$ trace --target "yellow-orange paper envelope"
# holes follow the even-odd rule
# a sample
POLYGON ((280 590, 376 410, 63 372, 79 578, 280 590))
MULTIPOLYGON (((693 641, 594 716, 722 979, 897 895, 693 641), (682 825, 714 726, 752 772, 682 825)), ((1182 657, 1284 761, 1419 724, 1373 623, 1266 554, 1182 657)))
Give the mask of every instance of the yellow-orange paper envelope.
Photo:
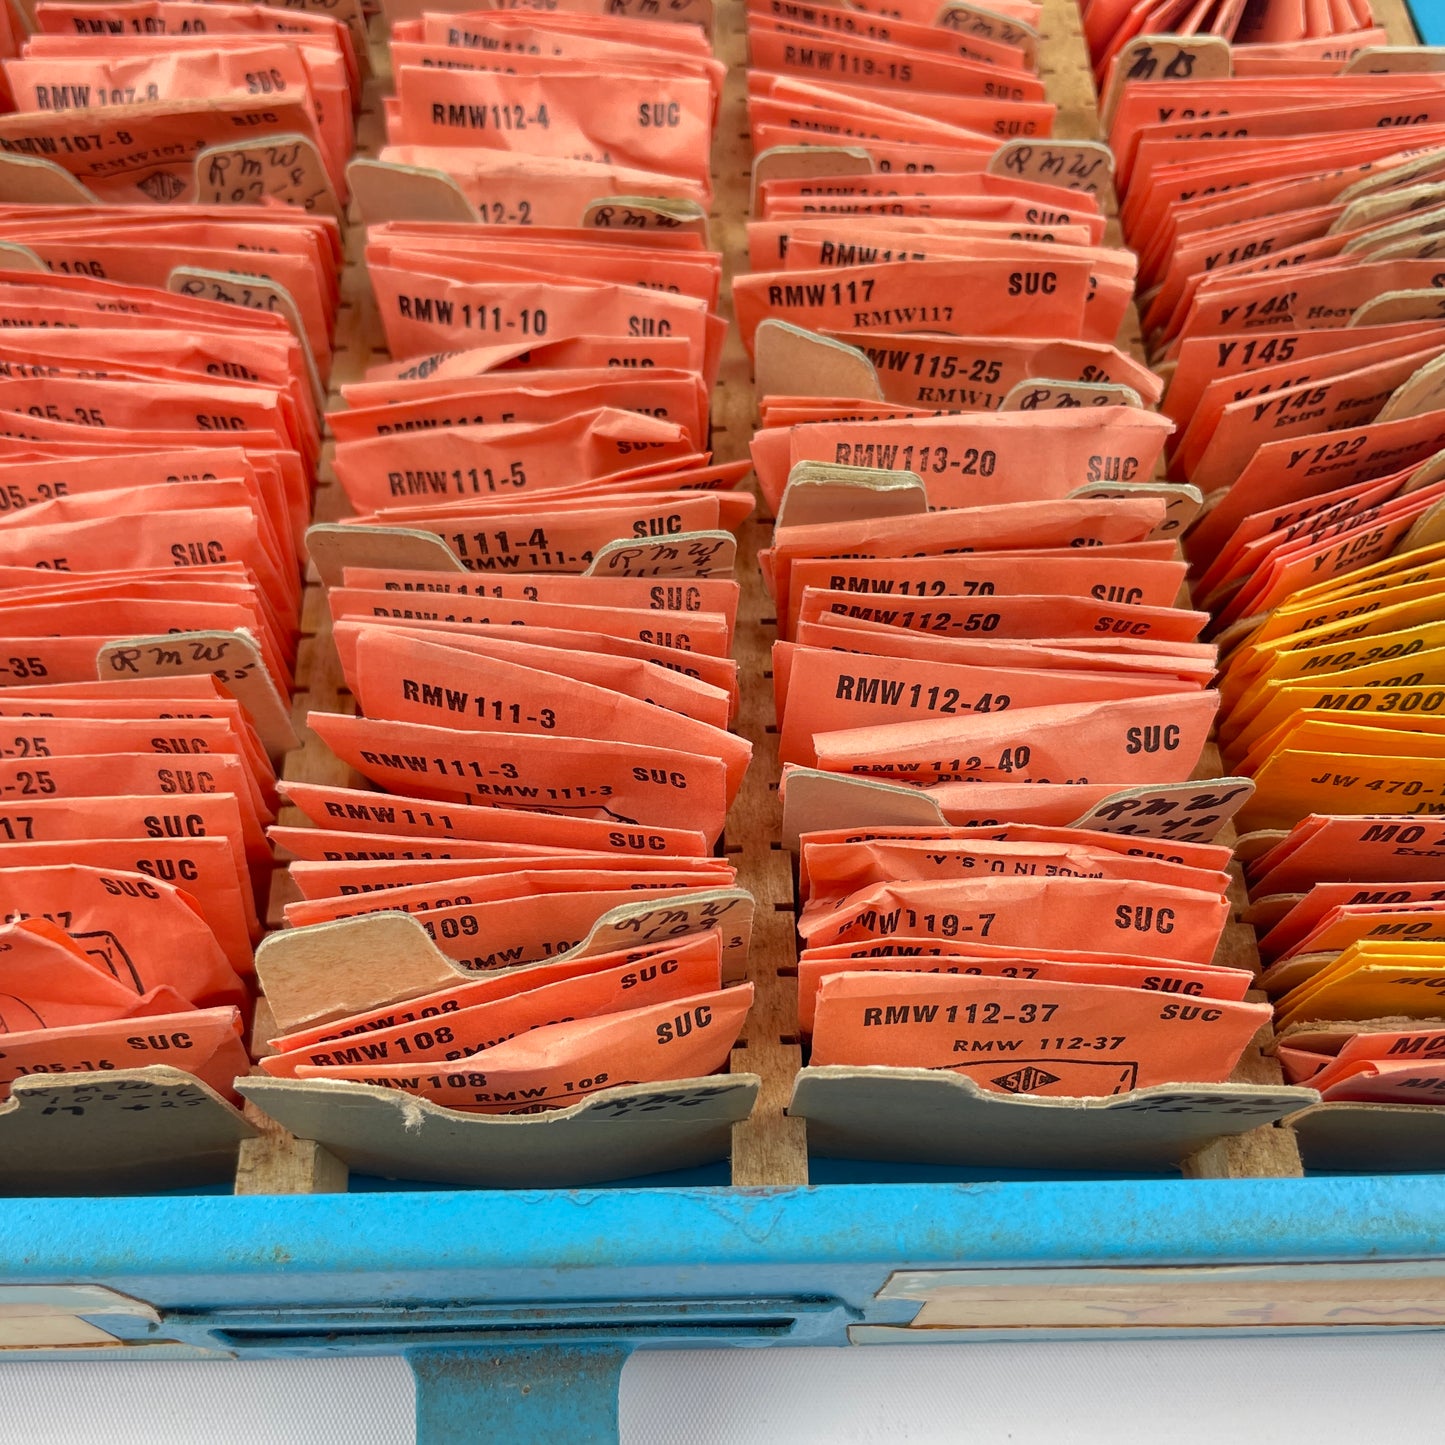
POLYGON ((1445 989, 1445 971, 1440 967, 1445 954, 1436 946, 1374 940, 1352 944, 1323 972, 1312 977, 1277 1001, 1277 1026, 1281 1029, 1303 1021, 1371 1017, 1434 1018, 1440 1014, 1441 991, 1445 989))
POLYGON ((1327 816, 1312 814, 1300 819, 1285 839, 1251 862, 1247 869, 1252 895, 1260 897, 1303 892, 1320 880, 1380 879, 1388 882, 1429 880, 1445 874, 1445 825, 1414 815, 1367 814, 1360 816, 1327 816))

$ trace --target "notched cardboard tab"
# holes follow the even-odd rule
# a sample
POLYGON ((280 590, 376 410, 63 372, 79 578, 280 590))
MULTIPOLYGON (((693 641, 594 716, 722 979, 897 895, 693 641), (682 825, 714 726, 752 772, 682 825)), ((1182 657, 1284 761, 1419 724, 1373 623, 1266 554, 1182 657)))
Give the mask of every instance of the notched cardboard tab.
POLYGON ((1445 165, 1445 148, 1438 148, 1415 155, 1395 166, 1375 171, 1346 187, 1336 198, 1336 202, 1348 204, 1364 196, 1383 190, 1394 190, 1405 185, 1416 176, 1431 174, 1445 165))
POLYGON ((1025 66, 1033 72, 1038 69, 1039 32, 1031 26, 971 0, 945 0, 933 22, 936 26, 969 36, 1018 48, 1022 53, 1025 66))
MULTIPOLYGON (((1313 1090, 1284 1086, 1167 1084, 1098 1098, 1062 1098, 988 1092, 964 1075, 938 1070, 876 1067, 822 1066, 799 1070, 788 1113, 807 1119, 810 1152, 818 1156, 965 1167, 1114 1170, 1179 1168, 1191 1155, 1216 1140, 1273 1124, 1319 1097, 1313 1090)), ((999 1061, 1003 1074, 1017 1068, 1016 1061, 999 1061)))
POLYGON ((1138 36, 1121 49, 1111 66, 1108 87, 1100 109, 1101 125, 1106 133, 1111 127, 1115 111, 1127 82, 1134 80, 1157 81, 1182 80, 1194 81, 1228 78, 1232 73, 1232 53, 1228 41, 1220 37, 1207 35, 1184 36, 1163 34, 1138 36))
POLYGON ((1238 620, 1212 638, 1219 651, 1219 657, 1224 658, 1235 648, 1253 634, 1265 618, 1263 614, 1257 614, 1238 620))
POLYGON ((737 542, 732 533, 724 530, 702 530, 642 541, 620 538, 598 549, 583 575, 598 577, 730 577, 736 566, 737 542))
POLYGON ((1428 229, 1418 230, 1392 243, 1364 248, 1361 254, 1370 261, 1374 262, 1399 259, 1428 260, 1445 254, 1445 226, 1434 226, 1428 229))
POLYGON ((255 955, 256 972, 273 1017, 272 1032, 281 1036, 372 1008, 419 996, 475 977, 440 951, 416 918, 401 912, 381 912, 270 933, 260 942, 255 955))
POLYGON ((1141 396, 1133 387, 1120 383, 1095 383, 1032 377, 1019 381, 1006 394, 999 408, 1000 412, 1064 409, 1118 405, 1144 408, 1141 396))
POLYGON ((97 205, 96 197, 81 181, 53 162, 41 158, 14 154, 0 154, 0 204, 97 205))
POLYGON ((1348 59, 1341 68, 1341 75, 1359 74, 1375 75, 1386 74, 1429 74, 1445 72, 1445 47, 1433 46, 1380 46, 1361 49, 1348 59))
POLYGON ((1250 925, 1261 938, 1280 922, 1285 915, 1304 900, 1304 893, 1276 894, 1254 899, 1240 914, 1241 921, 1250 925))
POLYGON ((1202 493, 1190 483, 1150 482, 1095 483, 1078 488, 1068 494, 1069 498, 1098 498, 1105 497, 1138 498, 1154 497, 1163 501, 1166 509, 1164 517, 1150 535, 1154 538, 1181 537, 1197 518, 1203 506, 1202 493))
POLYGON ((699 1166, 728 1158, 732 1127, 751 1114, 761 1083, 755 1074, 734 1074, 653 1084, 634 1084, 603 1090, 567 1108, 523 1116, 479 1115, 453 1110, 402 1092, 366 1084, 248 1077, 239 1084, 242 1094, 298 1137, 315 1140, 346 1164, 350 1173, 484 1188, 575 1187, 699 1166))
POLYGON ((175 267, 169 274, 166 288, 169 292, 282 315, 302 344, 302 351, 319 410, 325 410, 326 393, 299 309, 288 289, 280 283, 263 277, 236 272, 218 272, 203 267, 175 267))
POLYGON ((222 631, 216 630, 171 633, 109 641, 97 653, 97 674, 101 681, 137 676, 158 677, 212 674, 247 711, 269 756, 275 761, 301 743, 292 725, 289 706, 268 672, 254 639, 242 630, 222 631))
POLYGON ((1401 489, 1401 493, 1405 494, 1429 485, 1445 477, 1445 450, 1441 450, 1426 460, 1411 472, 1401 489))
POLYGON ((18 242, 0 242, 0 269, 19 271, 27 271, 48 274, 50 269, 43 259, 32 249, 18 242))
POLYGON ((876 167, 871 154, 861 146, 812 145, 799 144, 771 147, 761 152, 754 159, 751 185, 750 212, 757 216, 759 188, 766 180, 848 176, 871 174, 876 167))
POLYGON ((1323 1102, 1290 1117, 1286 1123, 1294 1132, 1304 1166, 1309 1170, 1335 1172, 1390 1173, 1433 1173, 1445 1170, 1445 1108, 1425 1105, 1323 1102))
POLYGON ((782 320, 769 318, 758 324, 754 341, 754 375, 758 396, 835 397, 882 403, 884 396, 875 366, 862 350, 782 320))
MULTIPOLYGON (((439 949, 416 917, 402 912, 384 911, 269 933, 256 948, 255 969, 273 1016, 272 1032, 285 1035, 485 976, 483 972, 464 969, 439 949)), ((755 903, 747 890, 730 888, 697 891, 619 905, 600 916, 580 943, 547 961, 588 958, 617 950, 658 944, 707 931, 718 931, 722 941, 722 978, 728 984, 745 978, 755 903)))
POLYGON ((937 804, 920 790, 870 779, 798 767, 785 769, 782 787, 783 803, 782 841, 785 848, 796 853, 802 833, 853 827, 942 827, 948 824, 937 804))
POLYGON ((311 212, 320 212, 341 219, 344 212, 315 143, 304 135, 294 133, 269 136, 262 140, 242 140, 208 147, 198 152, 195 162, 196 200, 202 204, 262 204, 272 199, 311 212))
POLYGON ((1342 246, 1341 254, 1363 258, 1394 254, 1399 247, 1425 247, 1439 242, 1441 230, 1445 230, 1445 205, 1410 212, 1382 221, 1342 246))
POLYGON ((1445 319, 1445 290, 1427 288, 1421 289, 1388 291, 1370 299, 1357 308, 1346 323, 1347 328, 1390 325, 1408 322, 1445 319))
POLYGON ((649 896, 648 900, 620 905, 603 914, 580 943, 557 958, 585 958, 629 948, 657 945, 698 933, 717 931, 722 941, 721 971, 724 985, 745 980, 756 900, 743 888, 721 888, 663 897, 649 896))
POLYGON ((894 471, 806 461, 795 464, 790 472, 776 516, 777 527, 858 521, 873 518, 921 515, 928 511, 927 491, 922 478, 912 471, 894 471))
POLYGON ((1125 788, 1105 798, 1071 824, 1074 828, 1186 842, 1210 842, 1255 793, 1254 782, 1242 776, 1125 788))
POLYGON ((1102 142, 1089 140, 1039 140, 1016 138, 1003 143, 989 160, 986 169, 990 174, 1021 179, 1094 195, 1111 196, 1114 176, 1113 154, 1102 142))
POLYGON ((1327 235, 1348 234, 1382 225, 1400 217, 1431 211, 1445 202, 1445 185, 1438 183, 1423 184, 1366 192, 1348 203, 1329 227, 1327 235))
POLYGON ((437 533, 411 528, 361 526, 321 523, 309 527, 305 538, 308 555, 326 590, 342 585, 344 570, 348 568, 385 568, 402 570, 465 573, 466 569, 437 533))
POLYGON ((659 197, 622 195, 599 197, 586 207, 581 218, 581 226, 589 228, 640 231, 656 230, 697 234, 707 246, 709 239, 707 213, 697 201, 659 197))
POLYGON ((1242 864, 1248 864, 1285 840, 1288 835, 1287 830, 1274 829, 1256 831, 1240 835, 1234 844, 1235 859, 1242 864))
POLYGON ((1424 415, 1445 406, 1445 352, 1420 367, 1397 388, 1386 401, 1376 417, 1376 424, 1424 415))
POLYGON ((193 1076, 168 1066, 94 1074, 33 1075, 13 1082, 10 1099, 0 1106, 0 1193, 8 1196, 127 1194, 190 1187, 230 1180, 234 1172, 239 1144, 258 1132, 241 1113, 193 1076))
POLYGON ((460 222, 478 222, 478 214, 453 177, 439 170, 380 161, 364 156, 351 161, 347 169, 347 182, 363 225, 368 228, 391 221, 460 222))
POLYGON ((1392 555, 1401 555, 1420 548, 1429 547, 1445 541, 1445 499, 1430 506, 1415 522, 1393 550, 1392 555))

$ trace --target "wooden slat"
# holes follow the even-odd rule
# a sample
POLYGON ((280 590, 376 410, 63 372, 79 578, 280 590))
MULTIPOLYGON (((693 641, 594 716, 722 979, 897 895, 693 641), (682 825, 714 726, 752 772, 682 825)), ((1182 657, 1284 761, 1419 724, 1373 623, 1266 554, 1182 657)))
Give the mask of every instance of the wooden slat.
MULTIPOLYGON (((302 745, 287 755, 281 772, 285 780, 354 786, 360 780, 303 725, 310 710, 351 712, 353 708, 342 679, 323 590, 312 574, 303 599, 292 718, 302 745)), ((263 1131, 261 1137, 242 1145, 234 1188, 237 1194, 282 1194, 344 1192, 348 1173, 343 1165, 313 1141, 297 1139, 249 1102, 243 1106, 247 1119, 263 1131)), ((362 228, 354 223, 348 229, 328 410, 340 404, 340 386, 362 377, 375 351, 378 328, 361 259, 362 228)), ((323 453, 314 506, 316 521, 333 521, 350 509, 331 469, 332 442, 328 441, 323 453)), ((358 126, 358 151, 371 154, 381 143, 380 97, 385 82, 376 76, 368 84, 358 126)), ((281 927, 283 905, 299 897, 284 866, 276 866, 265 915, 269 928, 281 927)), ((269 1033, 264 999, 258 1003, 253 1039, 263 1040, 269 1033)), ((286 808, 279 817, 283 824, 304 825, 306 820, 299 810, 286 808)))
MULTIPOLYGON (((771 677, 771 647, 777 633, 770 600, 755 560, 769 540, 772 520, 759 496, 759 511, 740 535, 738 575, 742 590, 736 650, 740 668, 741 703, 738 730, 751 741, 754 751, 748 776, 730 815, 724 841, 742 884, 758 900, 749 970, 757 994, 742 1046, 733 1053, 732 1069, 756 1073, 763 1080, 759 1102, 751 1118, 733 1129, 732 1180, 738 1186, 807 1184, 805 1125, 783 1114, 801 1058, 797 1024, 791 855, 780 849, 781 817, 778 752, 771 677)), ((725 314, 731 319, 731 277, 747 269, 746 233, 751 175, 751 153, 745 103, 746 51, 741 0, 728 0, 719 10, 714 49, 729 67, 714 152, 714 209, 711 225, 712 241, 723 253, 725 314)), ((713 408, 713 447, 720 461, 745 458, 756 422, 751 368, 735 325, 729 331, 713 408)))

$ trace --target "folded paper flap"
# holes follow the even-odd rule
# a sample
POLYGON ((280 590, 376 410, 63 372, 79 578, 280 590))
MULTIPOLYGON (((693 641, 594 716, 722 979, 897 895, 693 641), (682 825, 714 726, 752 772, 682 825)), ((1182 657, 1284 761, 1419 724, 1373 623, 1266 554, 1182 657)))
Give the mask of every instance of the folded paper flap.
POLYGON ((1445 1168, 1445 1109, 1429 1105, 1332 1102, 1316 1104, 1287 1118, 1285 1122, 1294 1132, 1305 1169, 1324 1172, 1407 1173, 1437 1172, 1445 1168))
POLYGON ((807 1119, 810 1150, 823 1156, 986 1167, 1100 1169, 1176 1167, 1213 1140, 1274 1123, 1319 1100, 1316 1092, 1306 1088, 1239 1084, 1155 1086, 1118 1095, 1089 1098, 1049 1098, 988 1092, 966 1077, 945 1071, 880 1067, 825 1066, 802 1068, 796 1079, 789 1114, 807 1119))
POLYGON ((761 1084, 756 1074, 738 1074, 609 1088, 566 1108, 521 1116, 467 1114, 395 1091, 364 1084, 248 1078, 238 1085, 245 1096, 298 1136, 320 1142, 356 1173, 483 1187, 572 1187, 696 1166, 728 1157, 732 1126, 750 1115, 761 1084))
POLYGON ((477 222, 477 214, 453 177, 439 170, 357 157, 347 167, 347 181, 362 221, 367 228, 393 221, 477 222))
POLYGON ((239 1112, 192 1075, 168 1066, 102 1073, 33 1075, 14 1082, 9 1100, 0 1106, 0 1192, 11 1195, 148 1191, 222 1181, 234 1172, 238 1144, 259 1132, 239 1112))
POLYGON ((756 391, 760 396, 775 395, 835 397, 881 402, 884 394, 873 362, 858 348, 780 319, 769 318, 759 323, 754 337, 756 391))

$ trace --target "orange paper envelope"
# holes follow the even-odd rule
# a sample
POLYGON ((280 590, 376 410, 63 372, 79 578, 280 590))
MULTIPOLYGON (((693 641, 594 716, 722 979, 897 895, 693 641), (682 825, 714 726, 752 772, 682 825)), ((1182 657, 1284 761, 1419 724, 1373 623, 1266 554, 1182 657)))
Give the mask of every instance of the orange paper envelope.
POLYGON ((1077 1096, 1114 1094, 1165 1083, 1225 1081, 1256 1032, 1271 1019, 1268 1005, 1215 1000, 1164 1001, 1148 992, 1103 985, 925 975, 846 974, 829 977, 820 986, 814 1029, 812 1063, 942 1068, 965 1074, 989 1091, 1077 1096))
POLYGON ((746 985, 589 1020, 540 1028, 442 1068, 409 1069, 405 1066, 319 1068, 303 1066, 296 1071, 301 1078, 336 1078, 402 1089, 457 1109, 493 1113, 528 1113, 569 1105, 590 1093, 614 1085, 694 1077, 716 1072, 726 1061, 751 1006, 754 986, 746 985))

